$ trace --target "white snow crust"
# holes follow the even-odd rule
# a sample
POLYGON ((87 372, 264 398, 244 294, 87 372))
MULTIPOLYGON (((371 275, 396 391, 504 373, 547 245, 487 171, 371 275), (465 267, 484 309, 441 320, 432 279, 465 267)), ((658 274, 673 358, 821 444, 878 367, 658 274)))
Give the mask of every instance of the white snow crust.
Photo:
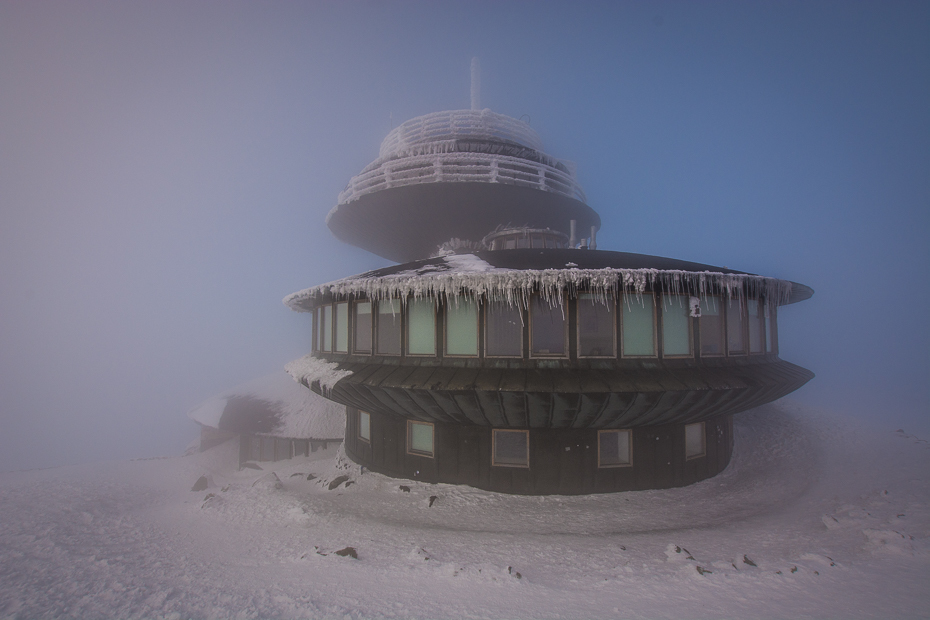
POLYGON ((353 371, 339 369, 337 364, 324 360, 316 358, 309 354, 303 357, 288 363, 285 367, 286 372, 296 381, 308 385, 318 381, 324 394, 329 392, 339 380, 352 375, 353 371))
POLYGON ((217 429, 229 397, 249 397, 270 403, 278 414, 278 424, 269 434, 286 438, 342 439, 345 427, 345 407, 322 397, 297 382, 285 372, 279 372, 250 381, 210 399, 188 412, 188 417, 203 425, 217 429))
POLYGON ((341 296, 361 294, 375 300, 397 297, 431 298, 464 296, 474 298, 484 297, 526 307, 531 293, 536 292, 551 303, 562 303, 562 291, 583 289, 605 298, 614 296, 619 292, 641 296, 647 287, 670 293, 698 293, 701 297, 720 289, 730 299, 741 299, 745 291, 751 298, 763 295, 781 305, 787 304, 792 288, 792 282, 763 276, 704 271, 700 272, 677 270, 606 268, 598 269, 580 269, 576 267, 561 269, 527 270, 496 268, 472 253, 444 256, 445 265, 429 265, 414 271, 406 271, 378 277, 353 276, 299 291, 288 296, 282 301, 295 311, 307 311, 306 302, 327 294, 341 296))
POLYGON ((575 497, 510 496, 461 487, 386 478, 349 463, 339 449, 319 450, 308 457, 263 464, 265 471, 238 470, 235 441, 189 456, 0 474, 0 618, 80 617, 139 618, 925 618, 930 607, 930 492, 928 443, 904 433, 851 428, 849 419, 779 402, 735 416, 735 449, 730 466, 717 477, 684 488, 575 497), (188 490, 202 474, 211 481, 206 492, 188 490), (354 547, 357 560, 334 552, 354 547))

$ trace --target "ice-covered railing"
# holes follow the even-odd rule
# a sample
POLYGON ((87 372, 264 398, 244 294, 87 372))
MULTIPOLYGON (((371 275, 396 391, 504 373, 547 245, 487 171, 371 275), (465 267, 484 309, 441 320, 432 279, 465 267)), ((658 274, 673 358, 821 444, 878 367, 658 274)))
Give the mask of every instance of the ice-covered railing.
POLYGON ((446 182, 476 182, 509 184, 552 192, 586 202, 585 194, 571 174, 562 171, 549 164, 500 154, 480 153, 440 153, 417 155, 403 158, 383 160, 379 165, 352 178, 344 191, 339 194, 338 205, 347 204, 367 194, 394 187, 400 187, 418 184, 446 182))
POLYGON ((381 144, 379 157, 384 158, 415 144, 440 140, 467 138, 509 142, 525 146, 539 151, 543 150, 542 143, 538 134, 525 122, 485 109, 483 110, 457 110, 436 112, 415 118, 403 123, 388 134, 381 144))
POLYGON ((701 296, 723 294, 732 299, 764 297, 781 305, 788 304, 792 288, 792 282, 757 275, 673 270, 609 268, 595 269, 568 268, 564 269, 525 270, 494 268, 473 256, 476 262, 484 263, 489 269, 456 269, 426 272, 422 270, 375 277, 355 276, 299 291, 285 298, 284 303, 293 310, 310 311, 315 303, 327 295, 343 298, 349 295, 362 295, 370 299, 409 298, 486 298, 526 307, 533 292, 552 303, 561 303, 564 292, 591 292, 605 299, 621 292, 641 296, 646 290, 701 296))

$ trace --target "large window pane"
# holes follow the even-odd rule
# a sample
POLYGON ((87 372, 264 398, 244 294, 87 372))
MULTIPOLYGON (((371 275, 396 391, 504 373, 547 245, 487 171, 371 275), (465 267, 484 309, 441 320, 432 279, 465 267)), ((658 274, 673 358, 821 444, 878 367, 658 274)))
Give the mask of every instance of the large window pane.
POLYGON ((762 353, 764 350, 764 320, 760 311, 761 307, 758 299, 748 299, 747 302, 750 353, 762 353))
POLYGON ((323 343, 322 350, 328 352, 332 351, 332 318, 333 314, 331 305, 327 305, 323 307, 323 318, 322 322, 323 330, 323 343))
POLYGON ((582 357, 611 357, 615 356, 614 345, 614 324, 616 315, 613 310, 614 303, 612 299, 607 300, 590 293, 583 293, 578 296, 577 306, 578 336, 578 355, 582 357))
POLYGON ((359 411, 359 427, 358 434, 360 438, 366 441, 370 441, 371 437, 370 428, 370 422, 371 418, 370 414, 364 411, 359 411))
POLYGON ((563 356, 565 352, 565 322, 562 306, 557 299, 552 299, 552 304, 538 296, 533 296, 530 306, 531 354, 537 356, 563 356))
POLYGON ((401 342, 401 322, 400 299, 378 301, 377 342, 377 353, 385 355, 399 355, 401 342))
POLYGON ((407 305, 408 331, 408 355, 436 355, 435 333, 435 306, 433 301, 429 299, 415 299, 409 301, 407 305))
POLYGON ((354 345, 354 351, 360 353, 370 353, 372 341, 372 325, 371 302, 360 302, 355 304, 354 345))
POLYGON ((766 352, 769 353, 773 352, 774 346, 777 336, 777 332, 775 314, 775 307, 771 304, 767 303, 764 307, 765 315, 766 348, 766 352))
POLYGON ((492 466, 529 467, 529 432, 524 430, 500 430, 494 429, 492 440, 493 445, 492 466))
POLYGON ((603 430, 598 432, 598 467, 618 467, 631 465, 631 430, 603 430))
POLYGON ((654 297, 652 293, 645 293, 641 295, 624 295, 623 302, 622 326, 623 356, 655 356, 655 308, 654 297))
POLYGON ((705 422, 698 422, 700 423, 689 424, 685 426, 685 451, 686 459, 696 458, 704 456, 706 451, 705 444, 705 422))
POLYGON ((348 302, 342 302, 335 305, 335 336, 334 351, 344 353, 348 352, 348 302))
POLYGON ((433 430, 434 428, 432 424, 419 422, 408 421, 408 452, 426 456, 432 456, 434 451, 433 430))
POLYGON ((476 302, 466 298, 454 298, 446 306, 446 349, 445 353, 449 355, 478 356, 478 307, 476 302))
POLYGON ((722 303, 719 297, 713 296, 703 297, 700 304, 701 316, 699 320, 700 330, 701 356, 716 356, 724 354, 724 338, 723 313, 722 303))
POLYGON ((314 313, 314 350, 320 350, 322 342, 321 307, 318 307, 314 313))
POLYGON ((743 317, 744 303, 743 299, 735 299, 729 298, 727 305, 727 332, 728 352, 731 354, 746 354, 746 347, 744 333, 744 319, 743 317))
POLYGON ((522 357, 523 351, 523 325, 520 307, 510 305, 505 302, 492 301, 487 303, 486 324, 486 356, 499 356, 522 357))
POLYGON ((662 324, 663 356, 691 356, 691 333, 690 329, 691 321, 688 295, 663 295, 662 324))

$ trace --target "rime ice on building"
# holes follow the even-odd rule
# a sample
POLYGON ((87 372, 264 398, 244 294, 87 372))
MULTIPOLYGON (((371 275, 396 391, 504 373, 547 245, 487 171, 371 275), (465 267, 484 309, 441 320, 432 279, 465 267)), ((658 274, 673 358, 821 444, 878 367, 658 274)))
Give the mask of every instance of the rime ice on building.
POLYGON ((348 457, 378 473, 433 482, 459 483, 496 491, 529 494, 577 494, 682 486, 710 477, 727 467, 733 444, 732 415, 791 393, 813 377, 812 372, 778 358, 777 307, 809 298, 814 291, 802 284, 674 259, 594 249, 601 218, 587 203, 572 166, 544 152, 540 138, 526 123, 480 108, 473 91, 472 109, 433 113, 406 122, 387 134, 377 159, 349 182, 326 221, 336 237, 402 264, 310 288, 287 297, 287 306, 314 316, 312 354, 288 368, 298 381, 347 408, 345 447, 348 457))

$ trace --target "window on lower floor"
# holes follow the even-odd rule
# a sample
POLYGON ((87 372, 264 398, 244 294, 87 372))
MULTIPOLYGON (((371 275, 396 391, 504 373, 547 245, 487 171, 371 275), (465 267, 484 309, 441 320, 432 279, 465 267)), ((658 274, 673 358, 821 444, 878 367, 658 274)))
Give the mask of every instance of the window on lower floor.
POLYGON ((561 298, 554 298, 547 300, 538 295, 534 295, 530 303, 531 355, 535 357, 564 357, 566 350, 566 325, 561 298))
POLYGON ((496 466, 517 467, 529 468, 529 430, 503 430, 493 429, 492 434, 492 465, 496 466))
POLYGON ((676 295, 664 294, 662 309, 662 357, 691 356, 692 352, 691 324, 692 320, 690 316, 689 295, 676 295))
POLYGON ((686 459, 696 458, 705 456, 706 451, 705 436, 705 422, 698 422, 700 423, 689 424, 685 426, 685 455, 686 459))
POLYGON ((407 420, 407 452, 414 455, 433 457, 434 453, 434 425, 429 423, 407 420))
POLYGON ((632 465, 631 452, 631 430, 602 430, 598 432, 598 466, 602 468, 609 467, 623 467, 632 465))
POLYGON ((622 324, 622 354, 626 357, 648 357, 656 355, 655 344, 655 307, 654 296, 651 292, 638 295, 634 294, 630 295, 624 294, 623 299, 622 324))
POLYGON ((488 301, 486 308, 486 342, 485 355, 491 357, 523 357, 523 322, 521 310, 518 306, 498 301, 488 301))
POLYGON ((725 333, 723 319, 723 306, 720 298, 716 296, 707 296, 701 299, 700 306, 699 332, 700 338, 700 355, 705 356, 724 356, 724 337, 725 333))
POLYGON ((370 442, 371 436, 370 425, 371 421, 371 417, 369 413, 364 411, 359 411, 358 428, 358 434, 359 438, 367 442, 370 442))
POLYGON ((478 306, 474 300, 461 297, 451 298, 446 306, 445 321, 445 354, 455 356, 478 356, 478 306))
POLYGON ((601 296, 589 293, 578 294, 577 310, 578 357, 614 357, 615 353, 614 347, 615 337, 615 315, 613 299, 605 299, 601 296))

